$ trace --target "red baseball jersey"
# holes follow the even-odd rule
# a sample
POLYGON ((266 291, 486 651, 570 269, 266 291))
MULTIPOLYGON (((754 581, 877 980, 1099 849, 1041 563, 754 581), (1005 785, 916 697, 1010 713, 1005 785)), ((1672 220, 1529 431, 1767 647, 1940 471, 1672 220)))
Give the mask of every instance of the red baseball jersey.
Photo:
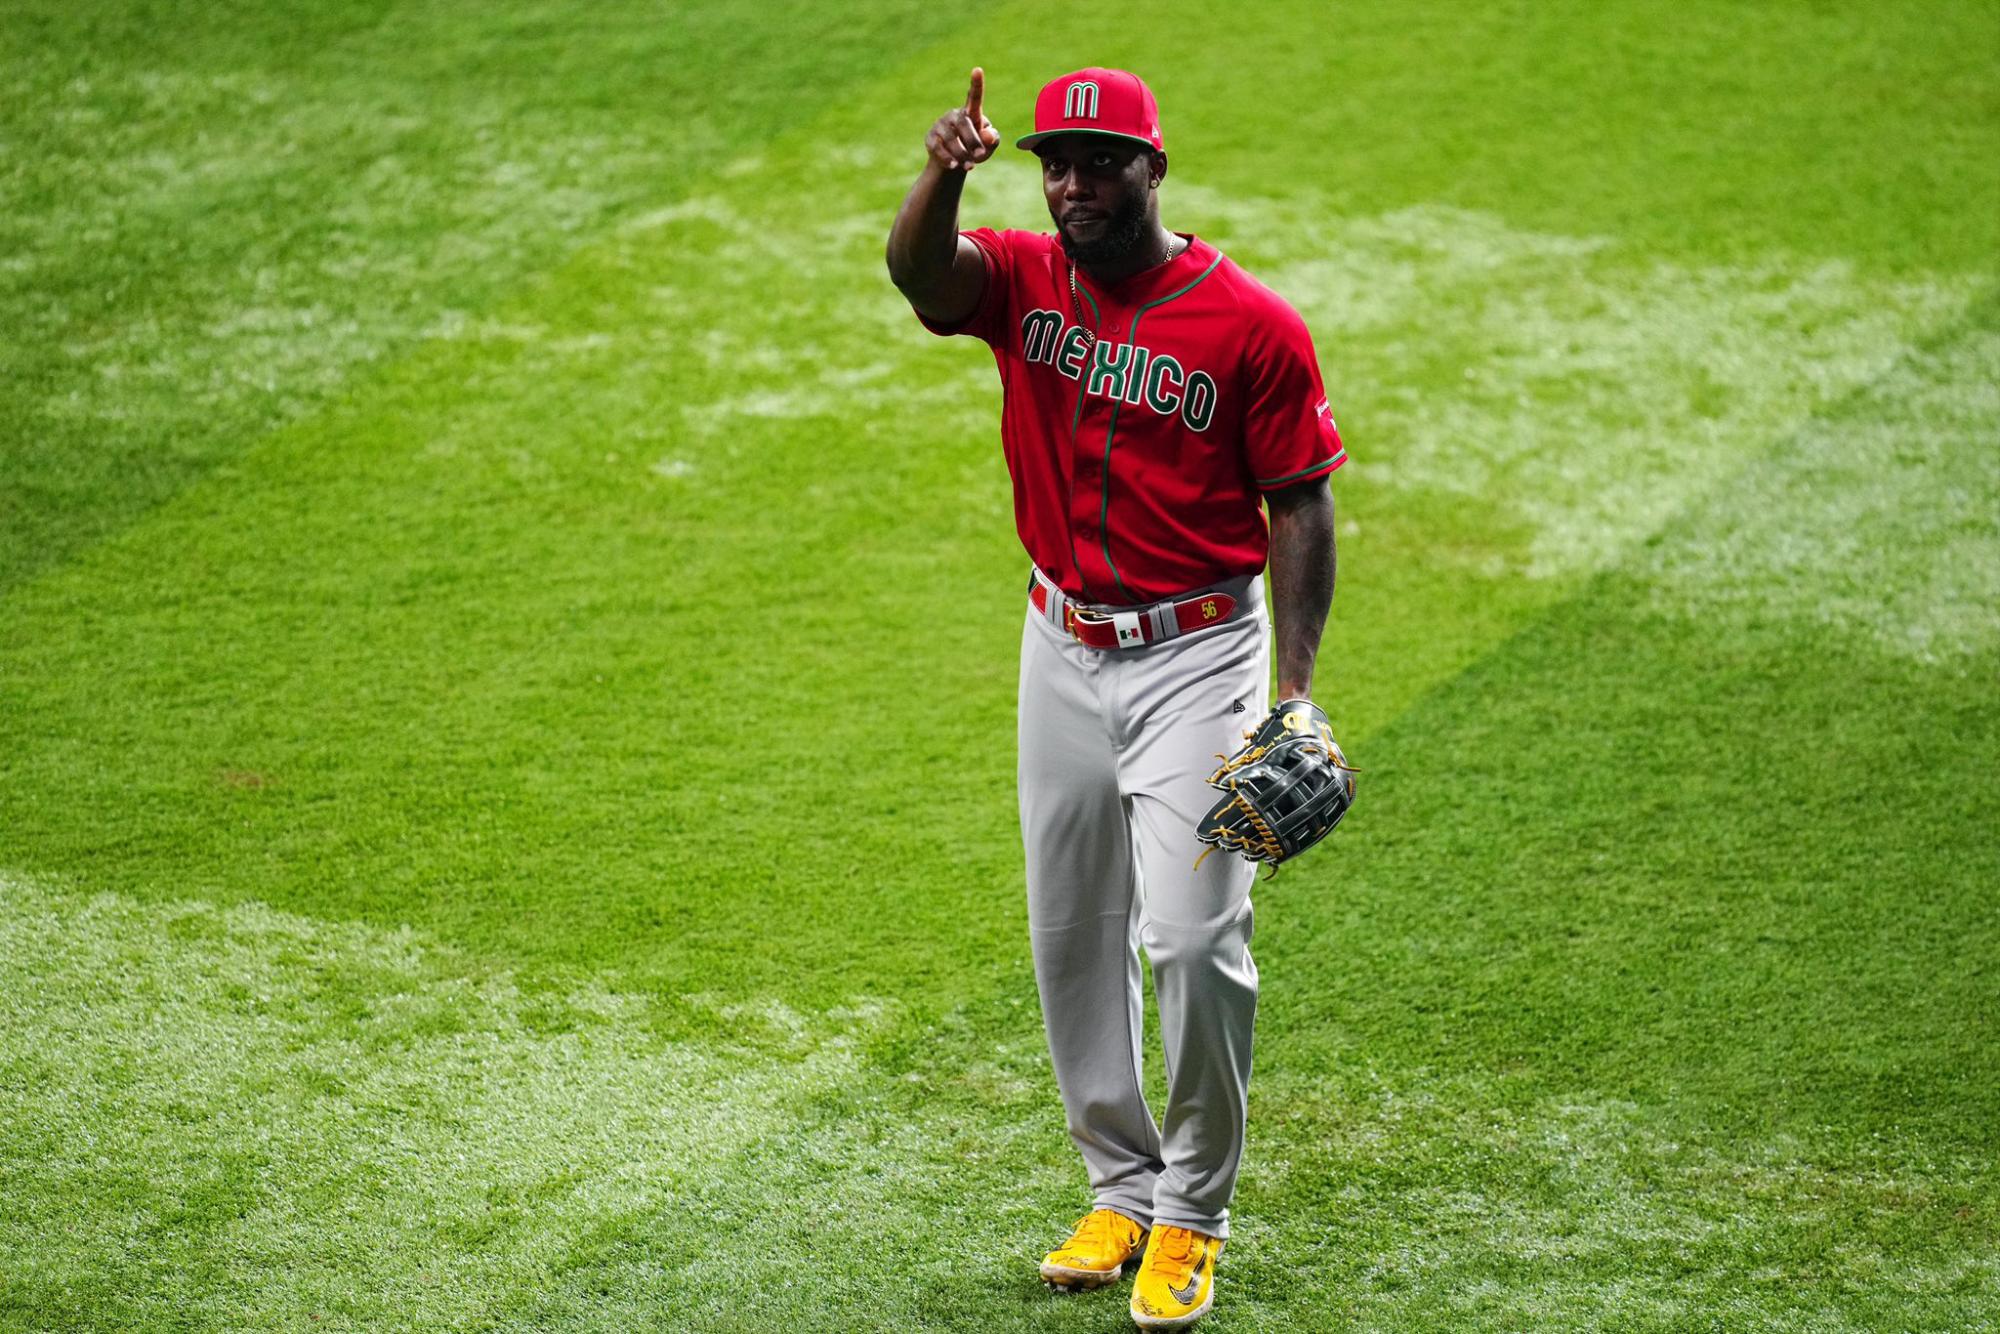
POLYGON ((993 349, 1003 386, 1002 440, 1013 485, 1018 533, 1031 559, 1070 596, 1086 603, 1131 605, 1155 601, 1263 569, 1269 550, 1261 494, 1328 474, 1346 461, 1308 331, 1293 307, 1198 237, 1172 260, 1104 289, 1079 269, 1072 301, 1068 260, 1054 234, 979 229, 962 233, 978 245, 987 262, 987 282, 979 307, 959 326, 923 322, 936 333, 978 335, 993 349))

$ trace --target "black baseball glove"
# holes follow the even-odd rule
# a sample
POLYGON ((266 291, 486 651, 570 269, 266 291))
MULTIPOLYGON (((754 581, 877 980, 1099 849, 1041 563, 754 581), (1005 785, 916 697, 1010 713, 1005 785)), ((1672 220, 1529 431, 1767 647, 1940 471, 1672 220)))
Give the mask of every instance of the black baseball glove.
POLYGON ((1236 852, 1249 860, 1278 864, 1298 854, 1330 833, 1353 803, 1356 774, 1333 738, 1328 717, 1308 699, 1293 699, 1280 703, 1234 755, 1225 758, 1208 782, 1226 793, 1202 819, 1196 833, 1201 842, 1236 852))

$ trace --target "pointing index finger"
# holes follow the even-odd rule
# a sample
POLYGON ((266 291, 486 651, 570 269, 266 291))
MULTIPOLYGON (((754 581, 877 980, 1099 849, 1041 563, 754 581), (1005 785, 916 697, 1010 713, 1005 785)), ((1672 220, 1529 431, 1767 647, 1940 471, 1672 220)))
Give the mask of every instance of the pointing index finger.
POLYGON ((968 116, 976 131, 981 117, 984 91, 984 73, 982 67, 976 67, 971 70, 969 89, 965 107, 968 116))

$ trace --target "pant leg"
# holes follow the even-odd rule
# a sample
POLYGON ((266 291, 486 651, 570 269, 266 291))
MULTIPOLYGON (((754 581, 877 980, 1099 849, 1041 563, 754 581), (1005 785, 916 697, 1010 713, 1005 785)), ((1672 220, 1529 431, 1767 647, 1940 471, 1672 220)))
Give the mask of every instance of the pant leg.
POLYGON ((1260 610, 1185 644, 1168 644, 1135 658, 1118 694, 1130 741, 1120 756, 1120 771, 1131 814, 1142 895, 1141 935, 1154 978, 1168 1072, 1168 1100, 1162 1130, 1164 1168, 1153 1195, 1155 1217, 1215 1236, 1228 1236, 1228 1212, 1243 1151, 1258 978, 1251 954, 1253 866, 1220 849, 1204 859, 1194 830, 1218 793, 1205 782, 1221 755, 1234 751, 1267 710, 1269 634, 1260 610))
POLYGON ((1125 803, 1119 790, 1115 754, 1100 704, 1102 655, 1060 637, 1039 616, 1029 615, 1024 631, 1019 698, 1019 803, 1026 862, 1031 946, 1047 1036, 1070 1135, 1084 1159, 1097 1207, 1113 1208, 1150 1227, 1156 1183, 1161 1167, 1159 1130, 1144 1099, 1141 1082, 1142 984, 1138 951, 1138 901, 1125 803))

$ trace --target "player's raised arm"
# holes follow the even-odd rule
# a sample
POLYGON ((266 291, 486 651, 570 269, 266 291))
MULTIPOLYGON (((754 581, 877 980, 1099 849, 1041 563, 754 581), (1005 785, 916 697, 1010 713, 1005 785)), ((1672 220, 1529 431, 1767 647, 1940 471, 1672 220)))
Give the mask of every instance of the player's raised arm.
POLYGON ((986 277, 985 263, 976 246, 958 236, 958 208, 965 176, 975 165, 992 157, 1001 137, 983 112, 984 69, 974 68, 965 102, 939 117, 925 138, 927 162, 899 209, 888 238, 886 259, 892 281, 920 313, 941 324, 953 324, 968 318, 979 305, 986 277))

